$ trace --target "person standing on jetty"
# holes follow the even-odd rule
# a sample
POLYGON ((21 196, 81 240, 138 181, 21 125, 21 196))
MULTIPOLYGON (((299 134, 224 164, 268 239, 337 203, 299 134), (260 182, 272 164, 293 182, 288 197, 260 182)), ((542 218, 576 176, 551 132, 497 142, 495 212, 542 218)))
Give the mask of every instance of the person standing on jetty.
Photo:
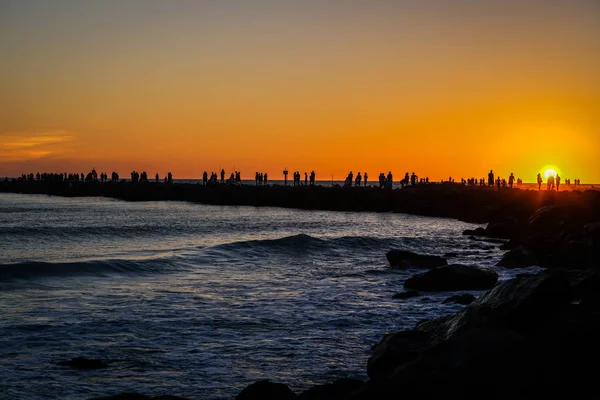
POLYGON ((511 175, 509 177, 508 184, 510 188, 512 188, 514 183, 515 178, 513 173, 511 173, 511 175))
POLYGON ((392 171, 389 171, 387 177, 387 185, 390 190, 393 188, 393 176, 391 172, 392 171))
POLYGON ((556 186, 557 192, 559 191, 559 187, 561 182, 561 179, 559 175, 557 173, 556 178, 556 186))
POLYGON ((225 183, 225 172, 223 168, 220 173, 221 179, 221 183, 225 183))
POLYGON ((360 186, 362 180, 362 176, 360 172, 358 172, 358 173, 355 180, 355 186, 361 187, 360 186))
POLYGON ((315 170, 311 171, 310 178, 310 186, 314 187, 315 185, 315 173, 314 171, 315 170))
POLYGON ((367 172, 365 172, 364 175, 364 184, 365 188, 367 186, 368 176, 367 172))
POLYGON ((490 170, 489 174, 488 175, 488 186, 494 187, 494 175, 493 170, 490 170))
POLYGON ((287 186, 287 180, 288 172, 287 168, 284 167, 283 173, 284 177, 284 186, 287 186))
POLYGON ((539 174, 538 172, 537 177, 538 190, 541 190, 541 186, 543 182, 540 172, 539 174))

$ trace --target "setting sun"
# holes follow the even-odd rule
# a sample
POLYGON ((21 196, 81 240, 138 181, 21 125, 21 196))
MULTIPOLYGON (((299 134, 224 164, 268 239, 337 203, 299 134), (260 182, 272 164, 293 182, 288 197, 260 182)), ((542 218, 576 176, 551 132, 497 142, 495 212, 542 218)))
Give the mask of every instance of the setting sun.
POLYGON ((544 173, 544 178, 547 179, 551 176, 556 177, 557 173, 554 169, 547 169, 544 173))

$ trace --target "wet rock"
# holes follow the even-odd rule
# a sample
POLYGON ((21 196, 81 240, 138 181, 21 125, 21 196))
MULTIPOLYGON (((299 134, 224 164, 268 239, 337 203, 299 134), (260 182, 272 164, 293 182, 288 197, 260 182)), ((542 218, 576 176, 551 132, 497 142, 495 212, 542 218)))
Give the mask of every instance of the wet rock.
POLYGON ((537 265, 538 263, 537 258, 533 252, 521 245, 511 250, 504 254, 502 259, 496 265, 507 268, 523 268, 537 265))
POLYGON ((93 398, 89 400, 189 400, 189 399, 182 397, 170 395, 162 395, 154 397, 148 396, 142 394, 131 392, 132 393, 124 392, 119 394, 103 397, 93 398))
POLYGON ((485 229, 481 227, 479 227, 474 230, 467 230, 463 231, 463 235, 468 236, 485 236, 485 229))
POLYGON ((472 303, 472 302, 476 300, 476 297, 470 294, 464 294, 460 295, 455 295, 448 298, 443 301, 442 304, 455 304, 468 305, 472 303))
POLYGON ((430 255, 423 255, 403 250, 391 250, 386 255, 388 261, 392 267, 407 268, 411 268, 428 269, 435 268, 440 266, 447 265, 447 261, 442 257, 430 255))
POLYGON ((234 398, 237 400, 286 400, 297 399, 298 396, 285 384, 275 383, 265 380, 254 383, 248 386, 234 398))
POLYGON ((356 379, 343 378, 329 384, 315 386, 300 394, 299 399, 306 400, 345 400, 349 398, 364 385, 364 382, 356 379))
POLYGON ((410 290, 410 291, 401 292, 394 295, 393 298, 394 299, 406 299, 414 297, 418 297, 420 295, 419 292, 418 292, 414 290, 410 290))
POLYGON ((369 359, 367 365, 367 373, 370 378, 383 378, 389 376, 394 370, 398 366, 408 362, 418 357, 421 351, 422 351, 431 345, 430 335, 426 332, 413 330, 409 330, 385 335, 383 339, 372 348, 373 354, 369 359))
POLYGON ((522 232, 522 228, 515 218, 507 218, 501 222, 489 223, 485 230, 484 236, 491 238, 502 239, 514 239, 520 237, 522 232))
POLYGON ((474 290, 488 289, 494 286, 498 279, 498 275, 492 271, 480 269, 476 267, 461 265, 449 265, 436 268, 410 278, 405 282, 404 287, 408 289, 418 290, 430 292, 441 291, 474 290))
POLYGON ((96 369, 107 368, 108 364, 104 361, 99 359, 91 359, 84 357, 77 357, 67 361, 58 362, 57 365, 63 366, 67 366, 78 369, 96 369))

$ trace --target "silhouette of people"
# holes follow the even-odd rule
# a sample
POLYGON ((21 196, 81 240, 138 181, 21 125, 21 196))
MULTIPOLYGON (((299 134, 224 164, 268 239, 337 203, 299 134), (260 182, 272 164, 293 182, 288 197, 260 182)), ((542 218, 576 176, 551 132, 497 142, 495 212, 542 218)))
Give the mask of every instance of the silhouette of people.
POLYGON ((490 170, 489 174, 488 175, 488 186, 494 186, 494 175, 493 170, 490 170))
POLYGON ((287 168, 284 168, 283 172, 284 178, 284 186, 287 186, 287 179, 288 173, 287 168))
POLYGON ((510 188, 512 188, 514 183, 515 178, 513 173, 511 173, 509 177, 508 184, 510 188))
POLYGON ((389 171, 387 177, 387 185, 390 190, 393 188, 393 176, 391 172, 392 171, 389 171))
POLYGON ((310 176, 310 184, 313 188, 315 184, 315 174, 314 170, 312 170, 310 176))
POLYGON ((264 185, 267 185, 268 183, 268 175, 265 171, 263 178, 264 185))
POLYGON ((364 181, 364 185, 365 187, 367 186, 368 176, 367 172, 365 172, 363 176, 364 181))
POLYGON ((355 180, 355 186, 361 187, 360 186, 362 180, 362 176, 360 172, 358 172, 355 180))
POLYGON ((561 178, 557 173, 556 178, 556 189, 558 193, 559 189, 561 181, 561 178))
POLYGON ((538 172, 537 177, 538 190, 541 190, 541 186, 543 182, 543 180, 541 176, 541 173, 539 173, 538 172))
POLYGON ((308 186, 308 176, 307 172, 304 173, 305 177, 305 186, 308 186))
POLYGON ((225 172, 223 168, 220 173, 221 179, 221 183, 225 183, 225 172))

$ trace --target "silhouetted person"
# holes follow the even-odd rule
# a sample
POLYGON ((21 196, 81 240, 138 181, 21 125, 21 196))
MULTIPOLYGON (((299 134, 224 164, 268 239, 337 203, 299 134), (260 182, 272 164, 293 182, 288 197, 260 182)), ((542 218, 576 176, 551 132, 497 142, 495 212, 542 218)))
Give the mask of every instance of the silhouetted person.
POLYGON ((488 175, 488 186, 494 186, 494 174, 492 170, 491 169, 488 175))
POLYGON ((364 175, 364 184, 365 188, 367 186, 368 176, 367 172, 365 172, 364 175))
POLYGON ((313 188, 315 184, 315 174, 314 169, 312 172, 311 170, 310 179, 310 184, 313 188))
POLYGON ((543 182, 543 180, 540 173, 539 174, 538 172, 537 177, 538 190, 541 190, 541 186, 543 182))
POLYGON ((559 191, 560 183, 561 183, 561 179, 559 175, 557 173, 556 178, 556 186, 557 192, 559 191))
POLYGON ((225 183, 225 172, 223 168, 220 173, 221 179, 221 183, 225 183))
POLYGON ((389 189, 392 189, 393 187, 393 176, 391 172, 392 171, 389 171, 387 177, 387 182, 386 182, 389 189))
POLYGON ((268 174, 265 172, 263 177, 264 181, 264 185, 268 185, 268 174))
POLYGON ((305 174, 305 186, 308 186, 308 176, 307 172, 303 173, 305 174))
POLYGON ((362 179, 361 173, 359 171, 355 180, 355 184, 356 186, 360 186, 362 179))
POLYGON ((511 189, 513 186, 513 185, 515 178, 512 172, 509 178, 508 183, 508 184, 511 189))
POLYGON ((288 172, 286 168, 285 167, 283 171, 284 179, 284 186, 287 186, 287 180, 288 172))
POLYGON ((385 176, 383 172, 381 172, 378 179, 379 179, 379 182, 380 188, 383 188, 385 184, 385 176))

